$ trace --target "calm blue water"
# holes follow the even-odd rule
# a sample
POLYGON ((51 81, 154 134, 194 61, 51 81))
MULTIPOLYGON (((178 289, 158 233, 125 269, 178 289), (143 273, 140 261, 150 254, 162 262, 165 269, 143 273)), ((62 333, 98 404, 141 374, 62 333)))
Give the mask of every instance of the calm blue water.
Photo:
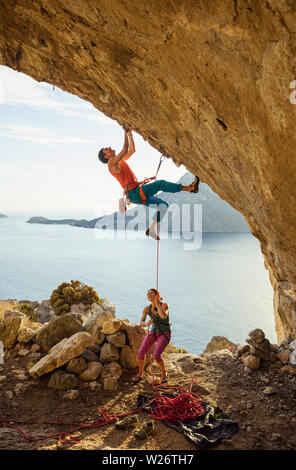
MULTIPOLYGON (((276 343, 272 298, 273 294, 268 275, 263 262, 258 240, 248 233, 212 233, 203 235, 202 248, 197 251, 185 251, 182 240, 162 240, 160 244, 160 258, 159 289, 164 300, 169 303, 173 334, 172 343, 196 354, 201 354, 213 335, 222 335, 235 342, 244 342, 250 330, 258 327, 263 329, 271 342, 276 343)), ((49 298, 52 292, 62 281, 79 280, 94 287, 100 296, 107 298, 116 305, 118 318, 127 318, 132 322, 140 321, 142 310, 147 304, 146 291, 156 285, 156 241, 146 238, 133 240, 99 239, 95 236, 95 230, 66 226, 33 225, 25 223, 30 216, 15 216, 0 220, 0 299, 27 299, 40 301, 49 298)))

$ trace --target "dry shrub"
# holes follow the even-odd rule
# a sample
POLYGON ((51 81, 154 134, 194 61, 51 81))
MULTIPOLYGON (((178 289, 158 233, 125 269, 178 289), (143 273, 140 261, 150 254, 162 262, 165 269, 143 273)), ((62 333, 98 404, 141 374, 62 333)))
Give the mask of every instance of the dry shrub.
POLYGON ((53 291, 51 295, 50 302, 55 312, 58 316, 68 313, 70 310, 72 305, 81 303, 86 306, 89 306, 95 303, 101 304, 101 299, 93 288, 79 281, 75 281, 71 280, 71 284, 64 281, 58 288, 53 291))

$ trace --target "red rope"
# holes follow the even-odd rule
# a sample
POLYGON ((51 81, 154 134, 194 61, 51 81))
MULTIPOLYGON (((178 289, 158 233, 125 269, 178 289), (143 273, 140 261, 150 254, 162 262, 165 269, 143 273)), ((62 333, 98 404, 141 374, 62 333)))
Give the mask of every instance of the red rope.
POLYGON ((159 269, 159 229, 158 212, 158 206, 157 193, 156 196, 156 208, 157 226, 157 269, 156 284, 156 288, 158 291, 158 287, 159 269))
POLYGON ((102 406, 98 408, 99 419, 91 423, 72 423, 62 422, 13 420, 9 419, 0 420, 0 425, 14 429, 21 433, 27 441, 34 442, 54 438, 58 438, 61 444, 75 444, 79 442, 84 438, 72 435, 76 432, 86 429, 93 429, 105 426, 105 425, 115 423, 118 419, 128 415, 138 413, 153 403, 157 405, 150 409, 152 417, 157 420, 163 420, 169 422, 182 422, 187 419, 196 417, 204 412, 203 408, 200 404, 200 397, 191 391, 194 377, 193 377, 189 391, 184 391, 180 386, 160 385, 153 384, 153 389, 157 390, 157 395, 143 406, 131 411, 119 414, 109 414, 108 408, 102 406), (76 426, 68 431, 56 433, 49 435, 34 438, 29 436, 18 426, 20 424, 58 425, 65 426, 76 426), (180 393, 174 397, 168 397, 161 394, 168 391, 180 393))

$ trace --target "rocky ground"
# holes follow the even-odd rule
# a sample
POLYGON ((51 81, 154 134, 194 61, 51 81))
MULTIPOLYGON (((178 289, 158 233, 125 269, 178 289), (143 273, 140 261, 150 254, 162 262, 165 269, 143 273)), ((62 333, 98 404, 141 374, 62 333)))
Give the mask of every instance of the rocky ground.
MULTIPOLYGON (((278 369, 260 369, 246 372, 244 364, 229 352, 219 352, 203 358, 184 354, 167 354, 165 360, 169 375, 169 384, 181 385, 188 389, 193 375, 199 383, 192 388, 206 401, 220 407, 230 418, 239 424, 239 432, 213 448, 217 450, 296 450, 296 376, 284 374, 278 369)), ((49 377, 47 373, 36 380, 28 375, 25 356, 12 359, 8 357, 0 368, 0 375, 7 377, 0 382, 0 412, 1 420, 7 419, 79 423, 90 423, 97 419, 99 406, 105 405, 111 413, 122 413, 135 409, 138 393, 152 393, 151 374, 146 370, 146 380, 136 385, 130 383, 131 376, 135 374, 137 370, 132 370, 120 378, 117 391, 98 390, 94 392, 82 383, 78 398, 73 401, 63 398, 65 391, 48 388, 49 377)), ((195 446, 182 435, 161 423, 156 421, 154 433, 145 440, 137 440, 131 430, 117 430, 113 423, 100 428, 81 431, 74 434, 83 440, 75 444, 63 445, 56 438, 29 442, 18 431, 0 425, 0 449, 14 450, 59 449, 96 450, 100 449, 111 450, 117 449, 194 450, 195 446)), ((19 424, 20 428, 28 435, 34 438, 66 430, 65 426, 19 424)), ((145 413, 138 414, 139 424, 151 418, 145 413)), ((154 365, 154 371, 157 376, 157 369, 154 365)))

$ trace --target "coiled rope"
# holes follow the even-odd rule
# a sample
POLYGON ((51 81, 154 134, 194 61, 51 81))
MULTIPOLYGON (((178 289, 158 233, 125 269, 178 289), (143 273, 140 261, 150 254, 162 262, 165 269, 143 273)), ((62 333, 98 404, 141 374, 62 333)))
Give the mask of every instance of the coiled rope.
POLYGON ((118 414, 110 414, 108 408, 104 406, 98 407, 98 419, 92 423, 88 423, 43 421, 0 419, 0 425, 13 429, 21 433, 25 440, 31 442, 42 441, 54 438, 58 438, 60 443, 64 445, 75 444, 81 441, 83 437, 76 436, 73 434, 86 429, 96 429, 115 422, 120 418, 133 414, 143 412, 144 408, 151 407, 151 415, 156 420, 176 423, 195 418, 204 412, 204 409, 200 403, 201 398, 196 394, 192 392, 192 386, 195 379, 193 376, 188 392, 179 386, 174 386, 166 384, 160 385, 153 384, 153 389, 157 391, 157 395, 144 405, 131 411, 118 414), (60 432, 44 436, 34 437, 27 435, 25 431, 18 426, 23 425, 48 425, 67 426, 72 428, 68 431, 60 432), (169 393, 168 397, 162 393, 169 393))

